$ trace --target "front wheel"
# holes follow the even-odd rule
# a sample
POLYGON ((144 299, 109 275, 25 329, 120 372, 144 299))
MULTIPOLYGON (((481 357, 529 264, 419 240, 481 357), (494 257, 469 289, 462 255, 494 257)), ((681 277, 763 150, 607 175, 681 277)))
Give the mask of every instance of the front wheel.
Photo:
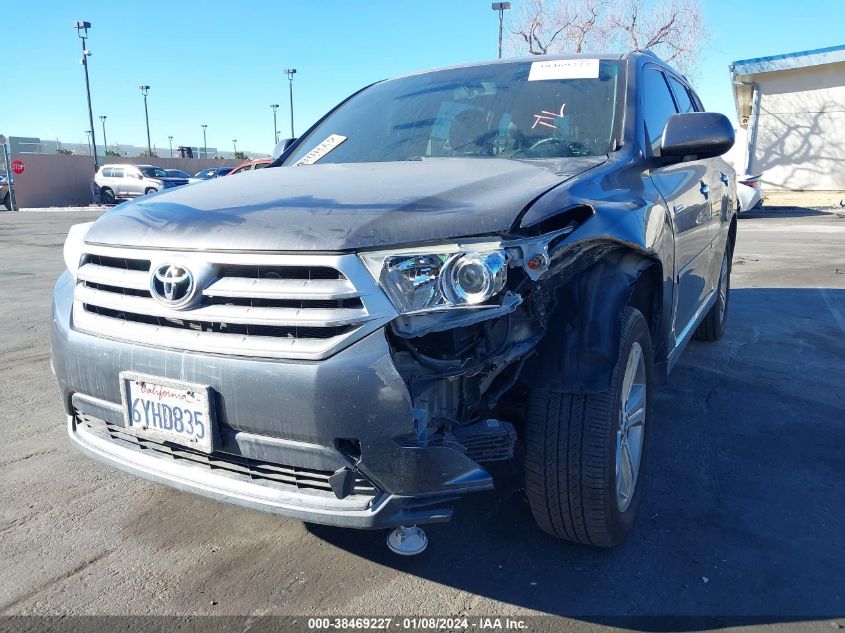
POLYGON ((556 537, 584 544, 608 547, 621 543, 633 525, 640 502, 652 399, 653 355, 648 324, 640 312, 627 306, 623 312, 617 360, 613 368, 608 391, 594 394, 576 394, 536 388, 530 392, 526 428, 526 452, 525 465, 526 491, 533 516, 541 529, 556 537))
POLYGON ((11 199, 10 194, 11 193, 7 192, 3 199, 3 205, 5 206, 6 210, 11 211, 11 199))
POLYGON ((154 188, 150 187, 145 190, 145 195, 149 195, 149 194, 157 192, 158 190, 154 188))

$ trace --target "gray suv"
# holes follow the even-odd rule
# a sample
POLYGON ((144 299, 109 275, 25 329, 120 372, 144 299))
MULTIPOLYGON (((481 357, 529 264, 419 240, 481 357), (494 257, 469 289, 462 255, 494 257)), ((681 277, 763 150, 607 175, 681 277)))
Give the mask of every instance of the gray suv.
POLYGON ((66 271, 57 282, 53 305, 52 358, 73 443, 89 456, 123 470, 186 491, 311 522, 358 528, 394 528, 387 542, 396 553, 415 554, 427 544, 421 524, 448 521, 458 496, 494 487, 489 463, 516 459, 528 506, 542 530, 561 538, 602 547, 620 543, 631 528, 645 490, 651 435, 672 429, 652 422, 654 389, 665 380, 691 338, 713 342, 723 335, 728 317, 731 259, 737 231, 735 173, 721 157, 734 143, 733 128, 725 116, 707 112, 685 79, 651 53, 634 52, 622 55, 541 57, 445 68, 372 84, 341 103, 292 144, 267 168, 185 187, 115 208, 93 223, 72 228, 65 246, 66 271))
POLYGON ((136 165, 113 164, 102 166, 95 175, 94 182, 94 192, 103 204, 113 204, 118 200, 124 200, 187 184, 189 179, 171 176, 162 168, 150 165, 136 165))

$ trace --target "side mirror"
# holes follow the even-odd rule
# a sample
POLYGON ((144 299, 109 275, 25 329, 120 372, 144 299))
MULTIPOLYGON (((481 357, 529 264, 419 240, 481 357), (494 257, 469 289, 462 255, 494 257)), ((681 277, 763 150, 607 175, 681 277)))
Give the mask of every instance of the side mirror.
POLYGON ((662 136, 660 148, 660 158, 670 158, 682 160, 692 160, 722 156, 734 145, 735 136, 733 127, 729 119, 724 114, 704 112, 689 112, 670 116, 665 125, 662 136))
POLYGON ((296 140, 295 138, 287 138, 279 141, 274 148, 272 155, 274 159, 278 158, 289 146, 293 144, 296 140))

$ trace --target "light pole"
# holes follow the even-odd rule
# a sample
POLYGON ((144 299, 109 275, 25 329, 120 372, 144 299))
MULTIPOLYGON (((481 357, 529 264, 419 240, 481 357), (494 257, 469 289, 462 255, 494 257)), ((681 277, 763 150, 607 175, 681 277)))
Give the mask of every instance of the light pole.
POLYGON ((86 130, 86 135, 88 146, 88 148, 89 154, 92 150, 92 142, 91 144, 92 138, 92 131, 90 130, 86 130))
POLYGON ((107 116, 106 115, 102 115, 99 117, 102 123, 103 134, 103 138, 104 156, 108 156, 108 152, 107 141, 105 123, 107 116))
POLYGON ((295 68, 289 68, 284 71, 288 77, 289 81, 290 109, 291 127, 291 138, 295 138, 294 127, 293 95, 292 88, 293 79, 293 75, 297 72, 295 68))
POLYGON ((173 136, 171 135, 172 136, 168 136, 169 142, 169 148, 170 158, 173 158, 172 144, 173 136))
POLYGON ((146 124, 146 128, 148 144, 148 154, 151 158, 152 154, 152 149, 150 140, 149 119, 148 114, 147 97, 150 86, 146 85, 140 85, 139 89, 144 98, 145 118, 146 124))
POLYGON ((279 140, 278 130, 277 125, 277 110, 280 104, 271 104, 270 106, 272 110, 273 114, 274 128, 274 135, 275 143, 278 144, 279 140))
POLYGON ((82 43, 82 58, 81 63, 84 68, 90 128, 93 147, 93 157, 94 171, 98 171, 98 162, 96 150, 96 143, 93 132, 94 128, 93 115, 92 109, 87 59, 91 54, 86 48, 87 30, 91 27, 91 23, 86 21, 76 21, 75 26, 82 43))
POLYGON ((498 58, 502 59, 502 47, 503 25, 503 15, 505 10, 508 10, 512 7, 510 2, 494 2, 492 5, 492 9, 499 12, 499 26, 498 49, 498 58))
POLYGON ((203 158, 207 160, 207 145, 206 134, 207 124, 202 124, 201 126, 203 130, 203 158))
POLYGON ((237 139, 233 139, 232 142, 233 142, 234 154, 237 154, 237 139))

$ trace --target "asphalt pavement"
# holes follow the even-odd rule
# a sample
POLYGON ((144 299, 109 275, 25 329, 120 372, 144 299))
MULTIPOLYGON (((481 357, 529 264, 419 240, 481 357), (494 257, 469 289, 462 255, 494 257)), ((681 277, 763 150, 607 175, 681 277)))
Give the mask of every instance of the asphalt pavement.
POLYGON ((453 522, 427 528, 430 544, 424 555, 406 560, 388 552, 384 532, 359 532, 312 526, 211 501, 137 479, 88 460, 71 447, 49 363, 49 309, 52 284, 62 269, 62 242, 70 224, 96 218, 97 211, 0 213, 0 582, 0 614, 245 615, 253 622, 275 615, 361 615, 518 616, 548 614, 564 616, 567 630, 588 631, 604 623, 649 631, 667 626, 660 616, 685 616, 690 629, 733 625, 744 630, 833 631, 845 624, 845 213, 782 208, 748 215, 740 219, 727 336, 718 343, 693 342, 657 397, 647 487, 638 523, 626 544, 613 550, 598 550, 555 541, 534 527, 516 469, 506 464, 494 469, 499 488, 461 500, 453 522))

